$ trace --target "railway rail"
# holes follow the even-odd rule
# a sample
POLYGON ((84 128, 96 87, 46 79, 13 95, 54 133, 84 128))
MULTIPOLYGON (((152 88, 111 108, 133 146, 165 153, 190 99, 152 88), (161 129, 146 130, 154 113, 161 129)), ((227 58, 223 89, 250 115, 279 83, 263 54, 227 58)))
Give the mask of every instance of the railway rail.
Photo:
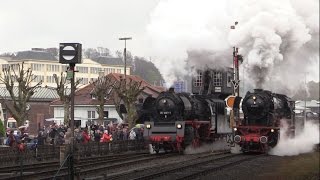
MULTIPOLYGON (((104 156, 100 156, 81 158, 79 160, 74 166, 78 169, 83 169, 88 166, 97 166, 103 164, 114 163, 120 161, 132 160, 137 159, 144 157, 149 154, 141 153, 132 153, 130 154, 108 155, 104 156)), ((48 179, 48 176, 52 179, 59 169, 61 163, 55 160, 54 162, 47 162, 29 165, 25 165, 23 168, 23 179, 42 179, 40 178, 48 179)), ((0 168, 0 179, 16 179, 20 178, 20 174, 21 168, 20 166, 10 166, 8 167, 4 167, 0 168)), ((62 167, 58 176, 59 177, 65 176, 68 171, 68 167, 62 167)))
POLYGON ((163 179, 193 179, 202 175, 228 167, 246 161, 254 159, 261 155, 250 155, 223 153, 216 153, 205 156, 200 157, 197 159, 193 159, 182 162, 176 162, 172 164, 163 167, 159 171, 159 167, 155 167, 146 169, 141 169, 141 171, 136 170, 132 172, 125 173, 114 175, 107 176, 107 179, 112 180, 123 179, 127 179, 129 178, 135 180, 154 179, 158 178, 163 179))

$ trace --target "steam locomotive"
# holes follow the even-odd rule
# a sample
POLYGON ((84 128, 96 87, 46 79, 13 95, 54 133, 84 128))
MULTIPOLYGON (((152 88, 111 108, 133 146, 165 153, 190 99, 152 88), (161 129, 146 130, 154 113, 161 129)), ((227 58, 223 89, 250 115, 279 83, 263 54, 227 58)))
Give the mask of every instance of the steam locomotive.
POLYGON ((218 92, 214 92, 216 88, 209 88, 214 86, 216 71, 211 70, 201 73, 200 79, 192 80, 194 81, 201 82, 203 86, 200 93, 196 94, 182 93, 175 93, 172 87, 168 91, 160 93, 157 98, 150 97, 146 98, 138 114, 140 115, 140 120, 144 122, 145 127, 144 132, 144 137, 152 146, 153 150, 158 154, 161 149, 167 152, 172 151, 183 152, 186 147, 190 145, 197 148, 201 143, 213 141, 216 137, 222 136, 228 133, 232 133, 227 117, 224 99, 231 94, 225 86, 221 88, 222 82, 227 82, 227 77, 226 72, 219 72, 220 76, 218 92))
POLYGON ((285 122, 288 126, 288 132, 281 132, 282 133, 286 133, 289 135, 294 135, 295 131, 295 122, 294 111, 295 105, 294 101, 287 97, 286 95, 273 93, 270 91, 260 89, 256 89, 252 92, 248 92, 245 96, 242 101, 242 109, 244 116, 244 118, 238 122, 234 128, 234 142, 238 144, 243 152, 267 152, 270 147, 274 147, 278 143, 280 135, 280 125, 280 120, 285 122))

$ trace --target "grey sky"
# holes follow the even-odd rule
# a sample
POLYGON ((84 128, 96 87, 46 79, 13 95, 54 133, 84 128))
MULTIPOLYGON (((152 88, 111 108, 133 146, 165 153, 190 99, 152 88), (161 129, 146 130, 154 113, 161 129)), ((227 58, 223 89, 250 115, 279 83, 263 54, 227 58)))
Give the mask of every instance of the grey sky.
MULTIPOLYGON (((279 4, 278 8, 282 8, 281 12, 286 11, 291 14, 295 8, 294 15, 299 18, 307 16, 302 27, 307 26, 315 35, 313 39, 319 39, 319 23, 313 23, 319 16, 319 9, 315 8, 319 6, 318 0, 265 1, 235 0, 222 1, 218 0, 187 0, 70 0, 0 0, 0 53, 27 50, 33 47, 47 48, 52 47, 58 47, 59 42, 79 42, 86 48, 107 47, 113 52, 124 48, 124 42, 118 40, 119 37, 130 36, 134 38, 127 43, 127 48, 135 55, 151 58, 164 76, 166 81, 171 74, 174 81, 177 75, 183 70, 187 50, 191 49, 219 51, 224 47, 231 56, 232 51, 229 40, 229 28, 235 17, 240 18, 233 13, 239 10, 240 17, 246 17, 241 20, 241 25, 255 18, 261 9, 279 4), (176 68, 176 72, 168 67, 176 68), (240 6, 247 9, 243 10, 240 6)), ((309 71, 308 79, 319 81, 319 55, 309 62, 303 71, 309 71)), ((252 28, 244 32, 248 35, 252 28)), ((318 50, 319 41, 315 41, 318 50)), ((217 65, 210 60, 210 64, 217 65)), ((197 58, 196 64, 200 64, 197 58)))
POLYGON ((160 0, 31 0, 27 1, 23 0, 9 0, 7 1, 0 1, 0 53, 7 52, 12 52, 24 50, 28 50, 33 47, 58 47, 59 42, 78 42, 82 43, 84 48, 94 48, 100 46, 109 48, 113 51, 123 48, 124 42, 119 41, 118 38, 124 36, 132 36, 134 39, 127 44, 128 49, 137 55, 143 56, 143 47, 139 46, 144 39, 146 28, 149 21, 150 14, 160 0))

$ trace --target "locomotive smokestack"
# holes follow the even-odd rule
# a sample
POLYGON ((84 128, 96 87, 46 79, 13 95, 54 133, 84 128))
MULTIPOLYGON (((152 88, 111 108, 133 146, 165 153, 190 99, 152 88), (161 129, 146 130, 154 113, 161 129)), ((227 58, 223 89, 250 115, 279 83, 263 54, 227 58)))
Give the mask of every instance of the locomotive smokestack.
POLYGON ((254 92, 257 93, 263 91, 263 89, 254 89, 254 92))
POLYGON ((170 87, 168 91, 169 92, 174 93, 175 91, 174 92, 174 87, 170 87))

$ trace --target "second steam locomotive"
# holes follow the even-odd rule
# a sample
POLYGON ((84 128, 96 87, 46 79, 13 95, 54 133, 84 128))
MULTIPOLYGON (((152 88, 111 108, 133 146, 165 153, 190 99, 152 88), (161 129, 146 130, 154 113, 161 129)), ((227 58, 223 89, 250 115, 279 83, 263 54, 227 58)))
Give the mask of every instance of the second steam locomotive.
POLYGON ((276 146, 278 142, 280 137, 280 121, 284 121, 288 126, 288 132, 281 132, 282 133, 286 133, 289 135, 295 135, 295 122, 294 113, 295 103, 289 98, 286 95, 273 93, 270 91, 259 89, 255 89, 254 92, 248 92, 245 96, 242 101, 242 107, 244 118, 237 122, 234 128, 234 142, 240 146, 243 152, 267 152, 270 147, 276 146))

